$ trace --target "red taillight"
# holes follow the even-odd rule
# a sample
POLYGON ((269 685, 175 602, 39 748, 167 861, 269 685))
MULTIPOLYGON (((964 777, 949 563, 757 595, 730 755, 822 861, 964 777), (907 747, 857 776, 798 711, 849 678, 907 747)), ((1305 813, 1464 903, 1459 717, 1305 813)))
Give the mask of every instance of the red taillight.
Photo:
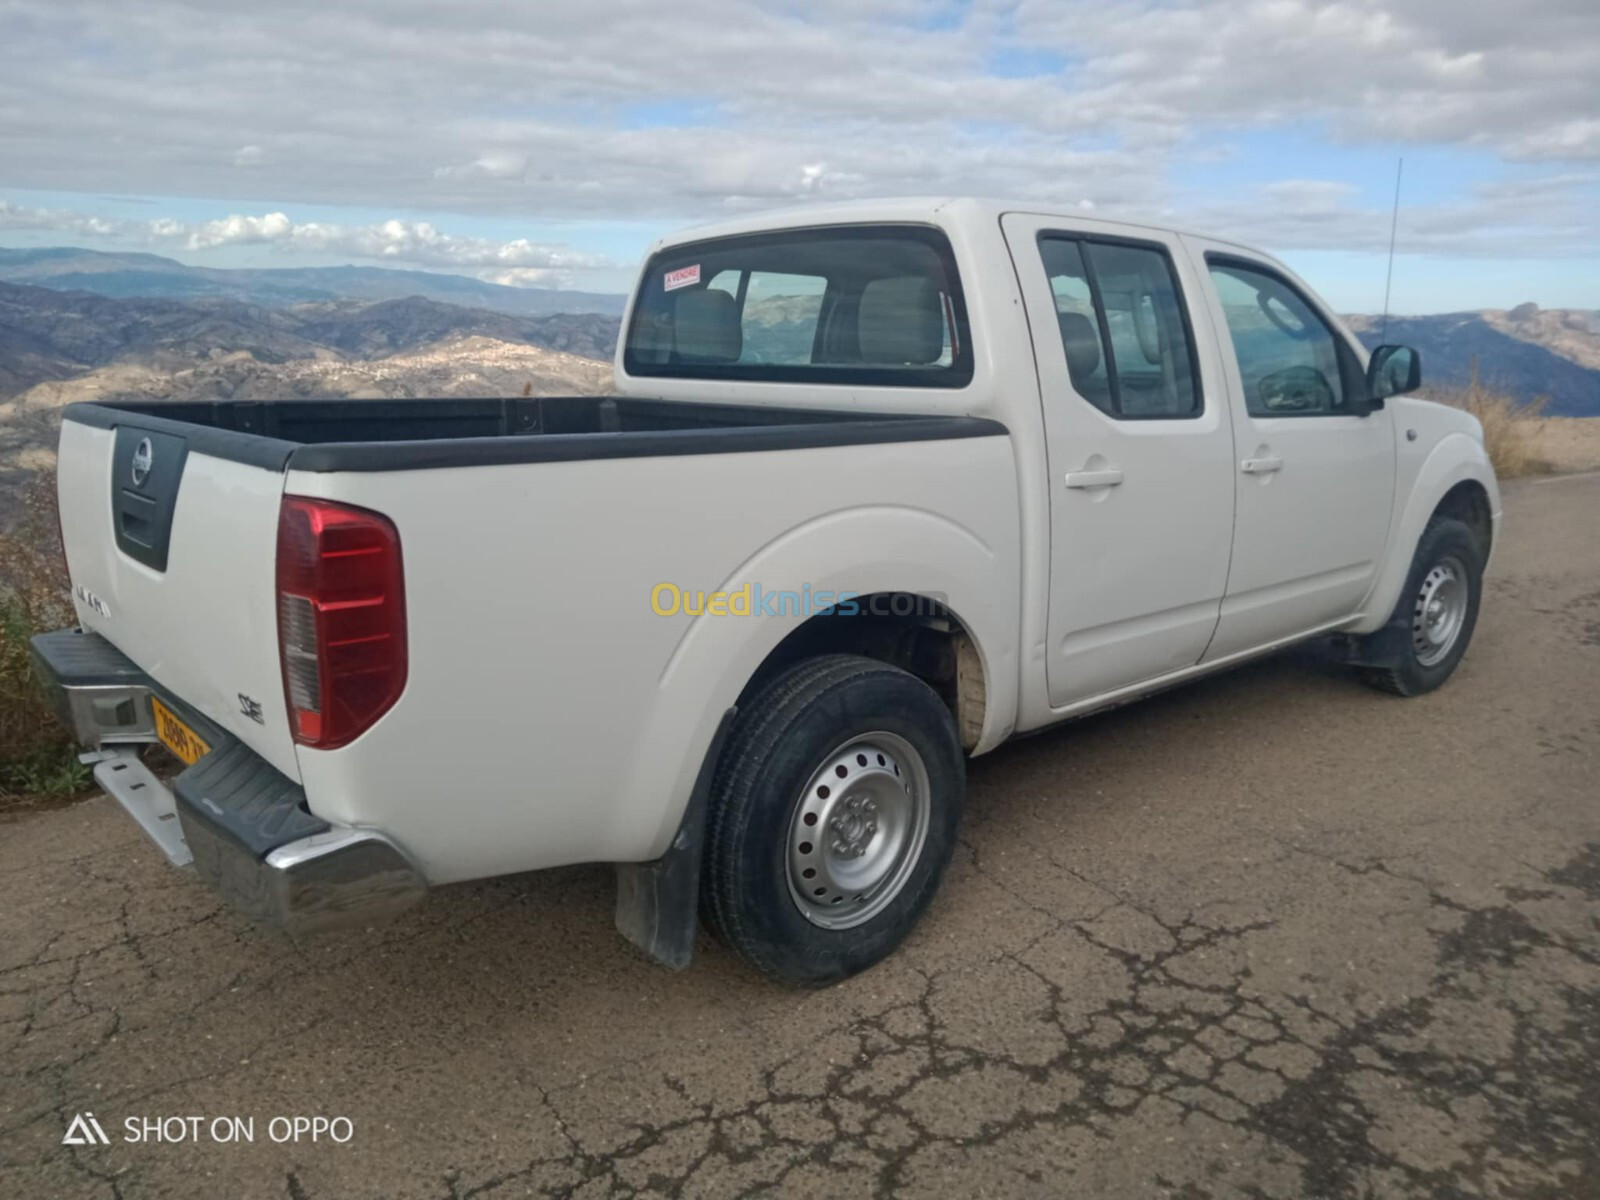
POLYGON ((407 672, 404 590, 399 536, 391 521, 377 513, 305 497, 284 496, 280 512, 276 569, 280 657, 292 732, 299 744, 326 749, 345 745, 362 734, 395 703, 404 688, 407 672))

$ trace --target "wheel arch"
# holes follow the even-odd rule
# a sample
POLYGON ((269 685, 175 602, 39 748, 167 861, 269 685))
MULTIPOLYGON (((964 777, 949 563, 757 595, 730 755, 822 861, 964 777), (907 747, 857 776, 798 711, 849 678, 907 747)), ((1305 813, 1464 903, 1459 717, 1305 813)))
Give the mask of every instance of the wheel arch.
POLYGON ((1493 469, 1480 442, 1466 433, 1452 433, 1440 439, 1415 473, 1394 525, 1385 560, 1363 605, 1361 618, 1348 627, 1349 633, 1371 633, 1386 624, 1403 588, 1418 543, 1429 522, 1437 515, 1457 517, 1480 535, 1486 561, 1493 545, 1499 521, 1499 492, 1493 469))
MULTIPOLYGON (((983 705, 981 731, 969 750, 979 754, 1002 742, 1014 729, 1017 703, 1018 569, 1015 544, 993 545, 968 528, 938 513, 902 506, 865 506, 826 514, 776 537, 728 574, 716 589, 731 593, 748 586, 766 596, 776 594, 853 596, 859 609, 863 598, 907 596, 936 599, 951 627, 964 634, 981 669, 983 705)), ((633 746, 629 787, 646 796, 661 818, 649 849, 658 854, 670 843, 722 713, 737 704, 761 672, 802 645, 818 644, 824 654, 852 644, 869 657, 883 657, 882 643, 863 640, 860 613, 848 615, 842 603, 831 616, 779 604, 779 614, 701 615, 689 622, 660 674, 648 715, 633 746)))
POLYGON ((844 651, 898 664, 930 681, 953 710, 968 753, 979 754, 1004 741, 1016 726, 1019 622, 1017 546, 993 545, 950 519, 921 509, 872 507, 831 513, 776 538, 733 571, 716 589, 730 593, 758 582, 765 592, 853 593, 858 611, 768 616, 700 615, 690 622, 658 678, 651 709, 633 745, 629 787, 649 795, 660 820, 646 862, 618 863, 617 928, 656 960, 678 967, 686 963, 692 943, 704 818, 703 798, 729 722, 755 686, 800 657, 844 651))
POLYGON ((1474 478, 1467 478, 1453 485, 1434 506, 1429 521, 1437 517, 1449 517, 1459 520, 1471 530, 1482 549, 1486 563, 1492 551, 1495 531, 1492 509, 1488 491, 1482 482, 1474 478))
POLYGON ((946 604, 912 592, 881 590, 858 598, 858 611, 850 615, 817 615, 801 623, 772 648, 740 694, 740 703, 774 675, 802 660, 832 653, 852 654, 897 666, 927 683, 940 697, 956 722, 963 749, 971 753, 982 743, 988 704, 988 677, 980 644, 964 620, 946 604))

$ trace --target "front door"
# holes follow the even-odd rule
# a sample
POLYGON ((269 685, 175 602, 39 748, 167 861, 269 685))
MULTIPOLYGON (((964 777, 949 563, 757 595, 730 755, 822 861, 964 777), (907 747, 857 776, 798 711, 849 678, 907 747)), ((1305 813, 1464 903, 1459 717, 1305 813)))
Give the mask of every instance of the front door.
POLYGON ((1234 505, 1233 441, 1216 343, 1195 338, 1184 303, 1202 288, 1175 238, 1156 234, 1130 239, 1066 230, 1049 218, 1009 213, 1002 225, 1018 273, 1034 344, 1049 465, 1051 557, 1047 634, 1047 676, 1050 705, 1059 708, 1196 664, 1204 653, 1216 626, 1227 577, 1234 505))
POLYGON ((1238 455, 1238 494, 1232 564, 1218 628, 1207 657, 1211 660, 1329 626, 1357 612, 1384 558, 1396 479, 1393 414, 1366 405, 1364 372, 1355 349, 1310 293, 1280 269, 1225 246, 1189 239, 1210 280, 1205 295, 1225 347, 1238 455))

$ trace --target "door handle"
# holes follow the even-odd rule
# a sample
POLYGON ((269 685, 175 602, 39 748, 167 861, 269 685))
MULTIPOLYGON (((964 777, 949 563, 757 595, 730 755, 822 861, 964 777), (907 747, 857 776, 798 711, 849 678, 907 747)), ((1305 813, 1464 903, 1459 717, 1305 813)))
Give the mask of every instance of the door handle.
POLYGON ((1281 456, 1265 456, 1242 460, 1241 471, 1248 474, 1269 474, 1281 470, 1284 464, 1281 456))
POLYGON ((1121 469, 1110 468, 1106 469, 1077 471, 1065 474, 1065 484, 1067 488, 1083 489, 1118 486, 1123 482, 1124 475, 1121 469))

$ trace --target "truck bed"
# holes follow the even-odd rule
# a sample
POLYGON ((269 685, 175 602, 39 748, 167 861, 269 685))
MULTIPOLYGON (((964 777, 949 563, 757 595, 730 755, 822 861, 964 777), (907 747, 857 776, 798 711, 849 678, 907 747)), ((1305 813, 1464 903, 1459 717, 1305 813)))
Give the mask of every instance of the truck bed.
POLYGON ((997 422, 976 418, 685 402, 616 396, 568 396, 527 398, 428 398, 385 400, 320 399, 264 401, 80 403, 66 409, 65 419, 104 430, 135 423, 142 429, 182 437, 191 452, 272 469, 321 472, 408 470, 508 463, 720 453, 987 436, 1006 432, 997 422))
MULTIPOLYGON (((406 566, 410 676, 407 694, 382 722, 422 737, 412 718, 424 695, 458 697, 445 722, 454 726, 482 701, 504 707, 478 713, 455 737, 471 742, 492 730, 491 758, 518 754, 527 737, 518 714, 530 679, 563 676, 558 711, 540 714, 546 722, 566 722, 583 681, 638 672, 640 695, 650 695, 683 630, 650 612, 650 589, 662 581, 713 590, 798 526, 824 528, 852 504, 964 509, 946 498, 952 473, 1010 452, 1003 426, 986 420, 595 396, 492 399, 314 400, 77 404, 65 411, 59 454, 60 510, 79 624, 105 638, 160 687, 298 782, 314 759, 348 761, 349 751, 297 752, 291 733, 280 665, 276 565, 284 495, 311 496, 380 513, 397 527, 406 566), (856 483, 817 500, 815 480, 826 470, 845 470, 856 483), (489 634, 517 639, 511 651, 472 640, 489 634), (585 652, 560 666, 552 644, 585 652), (621 667, 596 667, 621 647, 621 667)), ((322 783, 328 806, 369 792, 371 783, 343 777, 322 783)), ((1005 505, 979 523, 1006 527, 1015 517, 1005 505)))

